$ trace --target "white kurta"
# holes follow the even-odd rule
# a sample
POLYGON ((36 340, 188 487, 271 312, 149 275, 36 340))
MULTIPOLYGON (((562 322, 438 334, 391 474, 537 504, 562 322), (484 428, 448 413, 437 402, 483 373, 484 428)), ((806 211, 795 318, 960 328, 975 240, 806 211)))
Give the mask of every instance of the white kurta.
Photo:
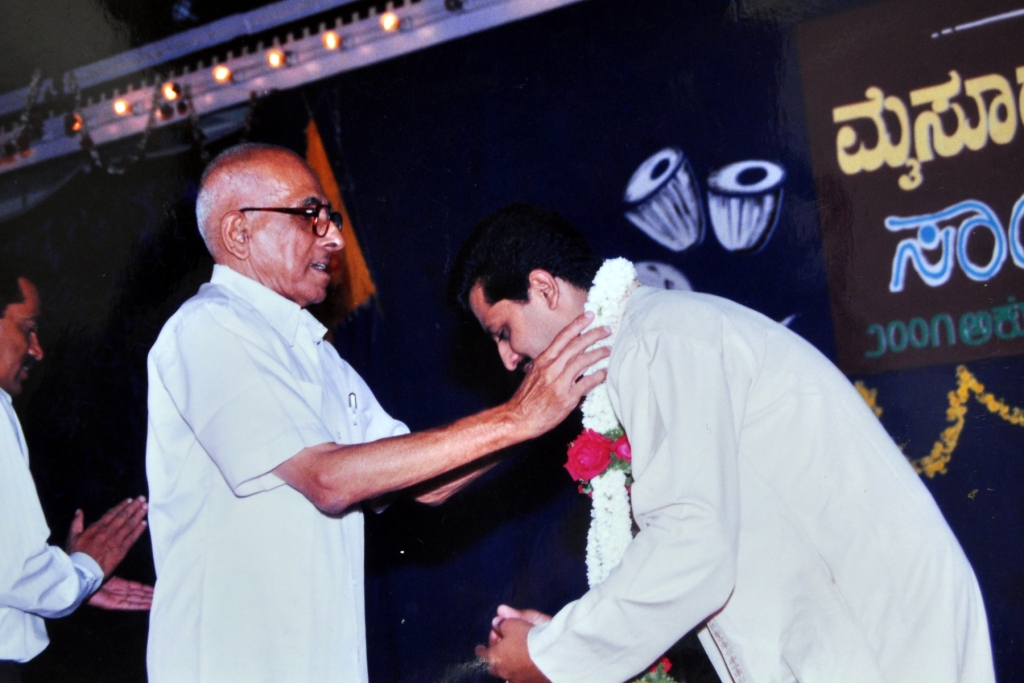
POLYGON ((385 414, 364 382, 323 337, 326 330, 308 312, 261 285, 222 266, 215 266, 213 278, 167 322, 149 356, 149 422, 146 468, 150 490, 149 516, 157 575, 147 651, 149 682, 350 683, 367 681, 363 584, 363 519, 357 508, 333 517, 324 514, 270 471, 306 447, 328 442, 355 444, 408 432, 404 425, 385 414))
POLYGON ((539 667, 553 682, 620 683, 645 668, 687 631, 710 618, 701 640, 724 681, 740 683, 986 683, 994 680, 988 629, 982 598, 973 571, 929 492, 848 380, 805 340, 757 313, 716 296, 641 288, 631 296, 611 358, 608 379, 611 402, 632 443, 632 507, 640 531, 606 581, 560 611, 550 624, 530 630, 529 651, 539 667))
POLYGON ((61 617, 71 612, 102 584, 102 570, 92 558, 83 553, 67 554, 59 548, 47 544, 50 533, 29 468, 27 448, 22 430, 8 394, 0 389, 0 497, 0 661, 26 662, 47 647, 48 639, 43 618, 61 617))

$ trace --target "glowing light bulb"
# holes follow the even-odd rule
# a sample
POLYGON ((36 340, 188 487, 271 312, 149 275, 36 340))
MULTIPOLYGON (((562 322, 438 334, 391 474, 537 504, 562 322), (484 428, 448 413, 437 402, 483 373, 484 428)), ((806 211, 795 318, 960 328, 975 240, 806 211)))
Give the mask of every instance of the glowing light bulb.
POLYGON ((70 137, 81 131, 84 125, 84 121, 81 115, 76 112, 70 112, 64 116, 64 124, 65 134, 70 137))
POLYGON ((132 105, 127 100, 122 98, 114 101, 112 106, 115 113, 119 116, 124 116, 132 113, 132 105))
POLYGON ((388 32, 395 32, 400 26, 400 18, 393 12, 389 11, 384 13, 380 17, 380 24, 383 29, 388 32))
POLYGON ((266 57, 267 63, 273 68, 279 68, 286 65, 287 61, 287 54, 279 49, 273 49, 268 51, 266 57))
POLYGON ((223 83, 229 82, 232 78, 232 74, 231 69, 224 65, 218 65, 213 69, 212 74, 216 82, 223 83))
POLYGON ((164 99, 169 102, 177 100, 180 96, 181 92, 180 86, 176 83, 172 82, 168 82, 163 85, 161 89, 161 93, 164 99))
POLYGON ((337 50, 341 45, 342 41, 340 36, 334 31, 326 31, 323 35, 322 39, 324 47, 329 50, 337 50))

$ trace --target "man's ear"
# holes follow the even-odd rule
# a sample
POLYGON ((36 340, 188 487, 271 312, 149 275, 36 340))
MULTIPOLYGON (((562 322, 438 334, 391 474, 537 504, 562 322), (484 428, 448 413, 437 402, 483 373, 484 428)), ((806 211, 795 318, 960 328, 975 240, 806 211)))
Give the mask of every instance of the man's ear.
POLYGON ((556 278, 547 271, 542 269, 534 269, 528 276, 529 289, 528 294, 531 300, 534 297, 540 297, 546 307, 552 310, 557 309, 559 300, 560 292, 559 283, 556 278))
POLYGON ((243 212, 231 211, 223 216, 220 223, 220 236, 224 248, 236 258, 240 260, 246 260, 250 253, 250 227, 243 212))

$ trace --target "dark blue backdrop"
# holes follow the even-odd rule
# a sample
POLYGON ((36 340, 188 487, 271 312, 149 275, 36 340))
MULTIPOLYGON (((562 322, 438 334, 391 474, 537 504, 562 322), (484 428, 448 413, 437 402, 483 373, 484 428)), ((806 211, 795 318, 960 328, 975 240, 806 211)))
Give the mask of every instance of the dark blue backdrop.
MULTIPOLYGON (((321 130, 379 292, 375 303, 335 330, 337 346, 371 384, 384 407, 416 429, 438 425, 500 400, 514 388, 487 340, 445 302, 446 269, 474 222, 506 203, 524 200, 551 206, 582 227, 601 255, 661 261, 681 269, 697 289, 731 298, 779 320, 795 314, 791 327, 832 357, 834 345, 792 25, 802 3, 774 3, 775 11, 752 11, 753 4, 592 0, 270 98, 259 107, 253 137, 304 149, 302 132, 311 109, 321 130), (775 235, 761 252, 743 255, 725 251, 711 235, 690 253, 674 254, 649 239, 623 218, 621 199, 627 180, 641 161, 668 144, 684 149, 702 189, 711 169, 752 157, 778 161, 787 171, 783 209, 775 235)), ((4 250, 15 253, 38 280, 44 301, 46 360, 17 406, 25 423, 36 475, 52 526, 61 536, 78 504, 95 516, 117 499, 144 489, 145 356, 165 318, 207 278, 210 269, 191 216, 198 160, 185 157, 142 163, 127 177, 82 176, 41 207, 0 228, 4 250)), ((494 607, 501 601, 553 610, 585 591, 584 546, 590 508, 561 468, 565 444, 579 428, 572 417, 559 431, 518 449, 483 481, 438 509, 400 502, 367 522, 367 595, 371 677, 375 681, 429 682, 443 679, 484 640, 494 607)), ((977 571, 988 605, 1000 681, 1024 678, 1022 506, 1024 429, 1003 422, 974 401, 948 473, 927 481, 977 571)), ((88 673, 82 680, 140 679, 145 616, 82 613, 52 625, 54 644, 28 671, 39 680, 67 679, 71 671, 88 673), (120 646, 103 643, 104 629, 112 630, 120 646)), ((957 386, 953 366, 861 378, 877 390, 884 424, 912 458, 925 455, 946 425, 947 393, 957 386)), ((980 382, 1011 405, 1024 406, 1020 357, 970 365, 980 382)), ((152 575, 144 544, 131 555, 124 573, 139 579, 152 575)))

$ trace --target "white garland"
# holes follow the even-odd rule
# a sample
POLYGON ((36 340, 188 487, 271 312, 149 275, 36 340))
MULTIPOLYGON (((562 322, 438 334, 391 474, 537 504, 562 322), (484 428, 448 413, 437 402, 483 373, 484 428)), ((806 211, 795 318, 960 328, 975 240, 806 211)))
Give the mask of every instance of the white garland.
MULTIPOLYGON (((587 543, 587 573, 589 586, 593 587, 603 582, 620 561, 632 537, 632 520, 625 475, 621 470, 609 469, 590 481, 593 497, 592 520, 587 543)), ((622 257, 605 261, 595 276, 584 308, 596 315, 588 330, 601 325, 609 327, 612 334, 591 348, 610 347, 614 344, 628 297, 638 286, 636 271, 632 263, 622 257)), ((582 406, 584 427, 605 435, 621 427, 612 409, 606 385, 602 383, 589 393, 582 406)), ((587 374, 608 367, 608 360, 604 359, 589 368, 587 374)))
POLYGON ((601 475, 591 480, 593 503, 591 514, 592 520, 588 534, 587 553, 586 559, 588 584, 593 587, 603 582, 614 568, 618 565, 628 545, 632 539, 632 521, 625 474, 622 470, 609 469, 601 475))
MULTIPOLYGON (((587 330, 606 325, 611 331, 611 335, 595 344, 592 348, 611 347, 617 337, 622 314, 628 297, 638 285, 636 270, 631 262, 621 257, 605 261, 595 276, 593 285, 583 308, 596 316, 587 330)), ((588 394, 582 406, 583 426, 603 434, 618 428, 619 423, 612 410, 606 386, 602 383, 588 394)), ((584 374, 589 374, 608 367, 608 358, 594 364, 584 374)))

